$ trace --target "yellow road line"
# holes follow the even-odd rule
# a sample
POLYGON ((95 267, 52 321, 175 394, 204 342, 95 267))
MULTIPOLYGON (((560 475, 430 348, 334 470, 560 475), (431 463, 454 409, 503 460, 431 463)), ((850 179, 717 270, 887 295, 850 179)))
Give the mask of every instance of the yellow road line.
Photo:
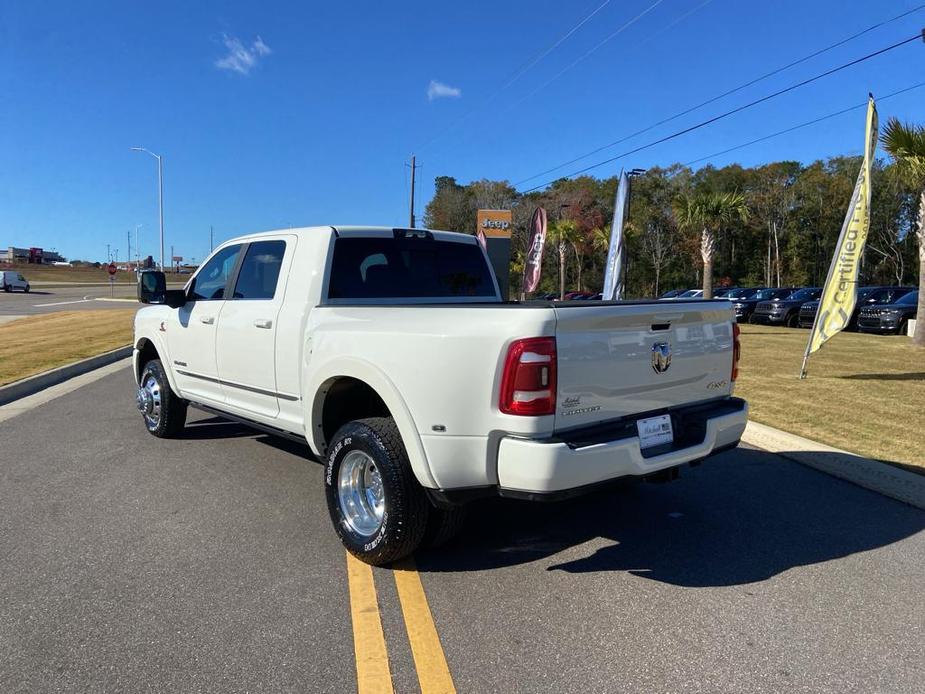
POLYGON ((393 688, 384 635, 380 616, 371 567, 347 552, 347 565, 358 687, 358 694, 393 694, 393 688))
POLYGON ((455 689, 420 578, 412 559, 408 558, 393 565, 393 571, 422 694, 455 694, 455 689))

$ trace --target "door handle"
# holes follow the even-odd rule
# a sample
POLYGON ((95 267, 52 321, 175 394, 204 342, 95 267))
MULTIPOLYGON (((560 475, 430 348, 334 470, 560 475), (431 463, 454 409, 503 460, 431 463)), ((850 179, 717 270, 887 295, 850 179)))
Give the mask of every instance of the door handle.
POLYGON ((268 319, 256 319, 254 322, 254 326, 258 328, 267 329, 272 328, 272 320, 268 319))
POLYGON ((200 319, 201 323, 209 325, 212 325, 214 322, 214 317, 212 316, 201 316, 200 319))

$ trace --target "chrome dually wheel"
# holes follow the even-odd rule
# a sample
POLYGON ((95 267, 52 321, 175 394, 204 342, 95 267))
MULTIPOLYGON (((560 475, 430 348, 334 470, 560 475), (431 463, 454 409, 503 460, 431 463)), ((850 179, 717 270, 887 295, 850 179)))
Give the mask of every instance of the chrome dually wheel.
POLYGON ((381 566, 411 554, 421 543, 427 526, 430 505, 411 468, 407 453, 394 420, 388 417, 371 417, 348 422, 340 427, 330 440, 324 476, 326 501, 333 525, 345 548, 355 556, 370 564, 381 566))
POLYGON ((136 396, 137 407, 143 416, 148 430, 156 430, 161 421, 161 387, 153 373, 146 371, 143 382, 139 387, 136 396))
POLYGON ((357 533, 363 536, 372 536, 381 528, 385 506, 385 500, 381 473, 370 455, 360 450, 355 450, 348 453, 341 464, 338 479, 338 499, 345 522, 357 533))
POLYGON ((160 360, 155 359, 146 363, 140 374, 138 387, 136 393, 136 404, 143 417, 147 431, 160 438, 166 438, 178 435, 184 428, 187 411, 187 402, 178 397, 171 389, 169 381, 160 360))

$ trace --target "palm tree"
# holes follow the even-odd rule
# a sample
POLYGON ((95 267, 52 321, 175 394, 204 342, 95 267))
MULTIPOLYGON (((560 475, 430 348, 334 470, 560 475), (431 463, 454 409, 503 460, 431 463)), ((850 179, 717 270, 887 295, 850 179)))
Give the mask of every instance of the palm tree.
POLYGON ((596 227, 590 231, 591 241, 591 245, 594 250, 606 252, 609 250, 611 231, 610 225, 606 225, 604 228, 596 227))
POLYGON ((566 257, 568 246, 576 244, 580 238, 577 224, 574 220, 564 219, 554 223, 549 230, 549 237, 556 244, 559 260, 559 273, 560 299, 564 299, 565 293, 565 275, 566 257))
POLYGON ((890 118, 881 138, 884 147, 894 160, 897 172, 910 187, 920 190, 916 233, 919 246, 919 289, 915 333, 912 339, 913 346, 925 349, 925 126, 918 126, 900 123, 896 118, 890 118))
POLYGON ((713 260, 716 234, 722 231, 724 227, 736 220, 747 221, 748 211, 744 196, 736 192, 726 193, 702 192, 692 195, 686 194, 676 200, 674 206, 675 217, 679 226, 687 229, 700 230, 701 238, 700 249, 703 262, 703 299, 713 299, 713 260))

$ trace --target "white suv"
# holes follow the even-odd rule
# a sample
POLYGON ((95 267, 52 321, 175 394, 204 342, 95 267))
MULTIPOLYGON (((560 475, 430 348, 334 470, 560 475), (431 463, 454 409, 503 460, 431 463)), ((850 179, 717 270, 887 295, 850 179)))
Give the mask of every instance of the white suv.
POLYGON ((5 292, 10 292, 16 289, 20 289, 27 293, 30 291, 30 285, 20 272, 7 270, 5 271, 0 270, 0 285, 5 292))

